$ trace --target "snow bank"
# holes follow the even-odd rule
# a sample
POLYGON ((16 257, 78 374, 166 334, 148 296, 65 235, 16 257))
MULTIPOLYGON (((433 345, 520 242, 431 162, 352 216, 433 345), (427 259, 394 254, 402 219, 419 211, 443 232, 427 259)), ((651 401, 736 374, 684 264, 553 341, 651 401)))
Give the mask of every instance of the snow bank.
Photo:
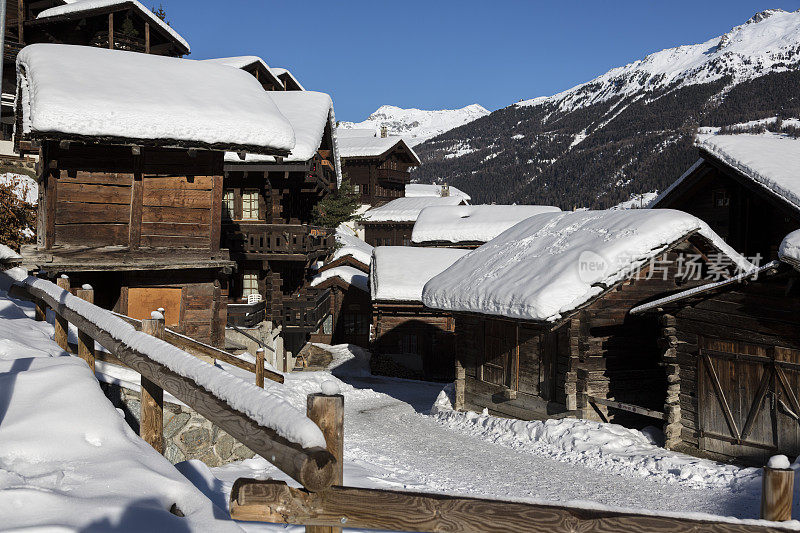
POLYGON ((16 196, 21 200, 34 205, 38 204, 38 185, 35 179, 28 176, 14 173, 5 173, 0 175, 0 184, 7 185, 12 187, 16 196))
POLYGON ((362 217, 363 221, 376 222, 411 222, 416 221, 421 211, 427 207, 438 206, 453 206, 466 203, 464 198, 451 196, 449 197, 424 197, 398 198, 387 203, 380 207, 368 210, 362 217))
POLYGON ((426 306, 437 309, 472 312, 538 321, 554 321, 600 294, 617 282, 628 277, 634 270, 662 252, 671 244, 696 231, 710 240, 716 247, 745 271, 754 267, 724 243, 703 221, 683 212, 672 210, 610 210, 539 214, 527 219, 462 258, 429 282, 424 288, 422 300, 426 306))
MULTIPOLYGON (((405 197, 441 197, 443 186, 436 184, 422 184, 410 183, 405 185, 405 197)), ((452 186, 448 186, 450 196, 463 198, 468 201, 472 199, 470 196, 457 188, 452 186)))
POLYGON ((411 155, 415 165, 421 165, 419 158, 410 146, 401 137, 383 137, 366 134, 364 130, 351 130, 338 128, 336 133, 339 141, 340 156, 344 158, 353 157, 379 157, 398 146, 407 150, 411 155))
POLYGON ((516 224, 532 216, 543 213, 560 211, 558 207, 527 205, 479 205, 475 206, 463 205, 461 206, 439 206, 425 208, 420 212, 413 229, 412 241, 417 243, 442 241, 454 243, 465 242, 487 242, 516 224))
POLYGON ((350 255, 355 259, 365 265, 369 265, 372 255, 373 247, 367 243, 351 233, 350 229, 345 226, 341 225, 336 229, 336 242, 342 246, 336 250, 333 255, 331 261, 350 255))
POLYGON ((115 6, 133 6, 143 14, 148 20, 152 24, 156 25, 185 47, 187 52, 191 50, 188 42, 169 25, 156 16, 153 12, 136 0, 80 0, 63 5, 43 10, 37 15, 37 19, 43 19, 60 16, 78 13, 115 6))
POLYGON ((331 268, 321 272, 314 277, 311 282, 311 286, 316 286, 331 278, 336 277, 340 278, 350 285, 359 289, 365 292, 369 292, 368 279, 368 275, 360 270, 350 266, 345 265, 331 268))
POLYGON ((736 169, 755 182, 775 194, 783 198, 800 210, 800 174, 797 170, 800 166, 800 139, 795 139, 785 135, 772 133, 754 135, 750 134, 722 135, 698 135, 696 145, 736 169))
MULTIPOLYGON (((320 148, 327 125, 334 132, 336 122, 332 100, 328 94, 309 91, 272 91, 268 94, 284 117, 289 121, 294 131, 296 143, 290 154, 282 159, 285 163, 306 162, 312 159, 320 148)), ((226 152, 225 157, 226 163, 242 163, 246 164, 261 163, 276 163, 276 157, 267 155, 246 154, 243 161, 236 152, 226 152)), ((338 184, 341 184, 341 167, 338 152, 338 146, 335 135, 333 141, 333 161, 338 184)))
POLYGON ((264 389, 242 380, 183 351, 159 339, 135 330, 131 325, 107 311, 76 297, 45 280, 27 276, 20 282, 44 291, 70 309, 86 317, 121 343, 144 354, 173 371, 191 380, 236 410, 244 413, 261 425, 273 429, 281 436, 306 448, 320 446, 325 448, 325 441, 320 429, 301 412, 284 401, 280 385, 270 382, 266 383, 264 389))
POLYGON ((49 135, 71 135, 146 140, 172 141, 185 146, 221 146, 255 152, 290 151, 295 143, 292 127, 254 77, 243 71, 206 62, 85 46, 34 44, 23 49, 17 57, 18 97, 22 112, 22 132, 26 134, 49 135))
POLYGON ((800 267, 800 230, 797 230, 790 233, 784 238, 779 247, 778 254, 781 260, 790 264, 800 267))
POLYGON ((458 249, 402 247, 392 246, 382 246, 374 249, 370 270, 370 283, 372 300, 381 301, 401 301, 422 302, 422 289, 429 280, 446 269, 469 251, 458 249))

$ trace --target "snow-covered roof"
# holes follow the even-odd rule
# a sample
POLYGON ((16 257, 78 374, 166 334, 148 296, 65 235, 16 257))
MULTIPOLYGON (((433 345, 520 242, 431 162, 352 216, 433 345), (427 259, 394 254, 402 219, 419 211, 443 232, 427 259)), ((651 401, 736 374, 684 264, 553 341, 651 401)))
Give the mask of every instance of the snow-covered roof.
MULTIPOLYGON (((769 192, 782 198, 800 211, 800 154, 800 139, 792 138, 786 135, 768 132, 761 134, 697 134, 696 146, 702 151, 730 166, 769 192)), ((705 160, 701 158, 655 200, 651 205, 657 205, 697 169, 705 160)))
POLYGON ((387 203, 382 206, 368 210, 362 217, 363 220, 369 222, 412 222, 416 221, 421 211, 427 207, 438 206, 453 206, 465 203, 465 198, 450 196, 448 197, 426 197, 398 198, 387 203))
POLYGON ((205 61, 228 66, 240 69, 244 69, 252 65, 257 64, 261 65, 271 78, 271 82, 281 89, 283 88, 283 84, 279 78, 272 72, 272 70, 263 59, 257 56, 232 56, 234 57, 215 58, 203 60, 205 61))
POLYGON ((341 245, 333 254, 331 261, 334 261, 350 254, 355 259, 365 265, 369 265, 372 257, 373 247, 356 236, 351 234, 348 228, 340 226, 336 231, 336 237, 337 243, 341 245))
POLYGON ((427 207, 420 212, 413 229, 412 241, 416 243, 431 242, 487 242, 523 220, 535 215, 548 212, 559 212, 559 208, 551 206, 525 205, 460 205, 456 206, 441 206, 427 207))
POLYGON ((344 129, 338 127, 337 132, 339 143, 340 156, 344 158, 367 157, 379 157, 398 147, 407 151, 416 165, 420 165, 421 161, 412 148, 400 137, 383 137, 365 134, 364 130, 344 129))
POLYGON ((243 71, 206 62, 85 46, 34 44, 23 49, 17 57, 18 97, 22 113, 22 133, 33 137, 70 138, 100 138, 115 142, 184 146, 198 148, 226 149, 256 153, 284 153, 294 149, 295 141, 292 127, 254 77, 243 71))
POLYGON ((301 91, 305 91, 305 89, 301 83, 293 75, 288 69, 279 67, 274 68, 270 68, 273 75, 279 78, 282 76, 286 76, 292 80, 297 86, 301 91))
POLYGON ((350 285, 355 287, 365 292, 369 292, 368 277, 369 275, 351 266, 344 265, 335 267, 322 271, 313 278, 310 285, 316 286, 331 278, 337 277, 343 280, 350 285))
POLYGON ((466 254, 468 250, 456 249, 389 246, 381 246, 374 249, 369 274, 371 298, 375 301, 392 301, 421 302, 423 288, 429 280, 446 269, 466 254))
POLYGON ((79 0, 44 10, 37 15, 37 20, 69 15, 76 14, 84 14, 89 11, 100 10, 111 7, 122 6, 134 8, 141 12, 147 19, 169 35, 183 46, 188 54, 190 51, 190 47, 187 41, 170 26, 160 19, 156 15, 137 0, 79 0))
MULTIPOLYGON (((278 109, 289 122, 294 130, 296 143, 290 154, 283 158, 283 162, 306 162, 313 158, 322 143, 326 127, 330 125, 330 131, 335 133, 335 117, 332 100, 328 94, 310 91, 274 91, 268 93, 278 109)), ((228 163, 241 163, 245 164, 264 163, 273 163, 277 160, 272 156, 253 154, 246 154, 243 161, 236 152, 227 152, 224 159, 228 163)), ((338 182, 341 182, 341 169, 335 134, 333 140, 334 151, 333 158, 338 182)))
MULTIPOLYGON (((433 184, 422 184, 410 183, 405 185, 405 197, 441 197, 443 185, 433 184)), ((472 198, 466 193, 453 186, 448 186, 449 196, 455 196, 463 198, 468 201, 472 198)))
POLYGON ((795 230, 787 235, 782 241, 779 247, 778 253, 779 259, 796 267, 800 267, 800 230, 795 230))
POLYGON ((609 210, 547 213, 528 218, 462 258, 427 284, 423 294, 423 302, 428 307, 453 311, 473 312, 536 321, 555 321, 601 294, 616 283, 629 277, 632 271, 688 235, 697 232, 744 270, 754 267, 734 251, 701 220, 689 214, 673 210, 609 210))

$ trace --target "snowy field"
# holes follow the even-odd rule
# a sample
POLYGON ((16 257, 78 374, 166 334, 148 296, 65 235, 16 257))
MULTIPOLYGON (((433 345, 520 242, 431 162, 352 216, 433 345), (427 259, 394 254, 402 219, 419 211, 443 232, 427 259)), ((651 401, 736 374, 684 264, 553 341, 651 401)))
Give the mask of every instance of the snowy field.
MULTIPOLYGON (((761 478, 758 469, 741 469, 666 451, 652 443, 660 438, 657 431, 643 433, 608 424, 576 420, 525 422, 451 410, 447 389, 440 384, 371 376, 368 371, 368 354, 358 348, 332 347, 336 359, 331 371, 286 374, 285 400, 303 410, 307 394, 320 391, 322 382, 334 380, 345 397, 345 485, 410 490, 656 512, 684 516, 696 513, 748 519, 757 518, 761 478)), ((187 483, 159 456, 138 440, 100 395, 81 361, 66 357, 50 339, 52 325, 30 321, 33 309, 0 293, 0 380, 16 381, 16 388, 0 385, 0 464, 0 528, 50 525, 76 531, 98 523, 126 531, 152 530, 177 520, 163 510, 168 500, 193 510, 187 524, 192 531, 237 529, 237 525, 249 531, 302 531, 300 527, 229 522, 225 511, 232 483, 240 477, 273 478, 293 482, 263 459, 256 458, 212 469, 195 460, 176 465, 192 484, 187 483), (47 393, 61 378, 64 391, 47 393), (45 507, 59 512, 39 513, 45 507)), ((244 371, 219 363, 223 368, 241 376, 244 371)), ((800 522, 791 522, 792 527, 800 530, 800 522)))

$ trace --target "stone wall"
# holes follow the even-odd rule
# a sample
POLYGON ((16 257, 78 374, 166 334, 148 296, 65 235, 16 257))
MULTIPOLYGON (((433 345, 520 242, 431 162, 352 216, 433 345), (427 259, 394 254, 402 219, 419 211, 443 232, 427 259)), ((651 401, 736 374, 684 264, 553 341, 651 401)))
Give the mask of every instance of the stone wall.
MULTIPOLYGON (((188 407, 164 401, 164 423, 165 457, 174 464, 189 459, 199 459, 211 468, 235 461, 254 457, 254 452, 234 439, 234 438, 188 407)), ((102 388, 115 407, 122 410, 128 423, 135 432, 139 434, 140 406, 140 393, 117 385, 101 383, 102 388)))

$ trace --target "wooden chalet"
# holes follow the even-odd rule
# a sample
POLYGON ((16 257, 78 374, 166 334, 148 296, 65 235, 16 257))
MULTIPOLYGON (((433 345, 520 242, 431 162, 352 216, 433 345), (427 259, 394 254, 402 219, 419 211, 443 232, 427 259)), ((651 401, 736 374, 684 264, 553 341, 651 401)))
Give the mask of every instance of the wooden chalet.
POLYGON ((454 366, 453 319, 451 313, 426 307, 422 302, 422 291, 426 282, 443 271, 466 254, 468 250, 382 246, 374 249, 370 269, 370 291, 373 304, 372 321, 373 336, 371 345, 374 359, 386 358, 411 371, 416 376, 427 380, 452 381, 454 366))
POLYGON ((330 344, 351 344, 367 348, 369 344, 369 333, 372 320, 372 307, 368 283, 369 267, 350 255, 344 255, 322 266, 312 281, 311 286, 317 289, 330 291, 330 306, 331 326, 329 334, 324 332, 314 340, 330 344))
MULTIPOLYGON (((659 316, 661 327, 661 352, 669 383, 664 407, 666 443, 667 448, 729 461, 742 461, 749 464, 761 464, 772 455, 783 454, 793 457, 800 452, 800 405, 798 398, 800 378, 800 273, 796 270, 800 256, 795 249, 793 256, 770 262, 750 274, 721 283, 712 284, 648 303, 632 310, 632 315, 659 316)), ((797 234, 786 238, 800 241, 797 234)))
POLYGON ((362 203, 377 207, 398 198, 405 197, 405 187, 410 181, 410 170, 422 163, 411 147, 400 137, 379 136, 371 129, 338 129, 340 153, 344 173, 361 196, 362 203))
POLYGON ((232 57, 209 59, 205 61, 226 65, 246 71, 255 77, 266 91, 281 91, 286 90, 282 81, 275 75, 271 69, 262 58, 255 56, 239 56, 232 57))
POLYGON ((265 318, 282 327, 286 334, 287 348, 296 353, 310 333, 317 331, 330 313, 329 290, 310 288, 311 267, 328 256, 333 250, 335 238, 333 229, 312 225, 313 209, 317 202, 337 187, 341 172, 334 135, 334 118, 332 102, 328 94, 307 91, 273 92, 269 95, 293 127, 298 142, 290 155, 283 157, 266 157, 250 154, 227 153, 225 163, 225 181, 222 228, 223 240, 237 266, 229 295, 230 308, 229 323, 234 327, 252 327, 265 318))
POLYGON ((191 53, 189 44, 172 28, 156 16, 138 1, 124 0, 101 2, 66 2, 62 0, 6 0, 6 28, 3 61, 2 100, 2 139, 10 140, 13 132, 14 116, 14 93, 17 85, 15 63, 17 55, 25 45, 38 43, 52 43, 91 46, 178 57, 191 53))
POLYGON ((653 202, 652 207, 680 209, 706 221, 729 245, 749 257, 759 254, 766 259, 776 259, 779 245, 784 235, 800 227, 800 186, 797 180, 797 170, 800 166, 800 140, 778 134, 742 135, 698 135, 697 144, 701 158, 653 202))
POLYGON ((95 304, 137 318, 148 318, 154 309, 165 307, 167 325, 202 341, 220 345, 224 338, 229 273, 237 266, 220 245, 223 196, 223 161, 225 149, 285 157, 294 146, 292 128, 256 81, 231 68, 187 60, 81 46, 38 44, 27 47, 17 57, 20 73, 17 140, 40 142, 37 244, 23 249, 24 264, 48 277, 66 273, 77 287, 89 282, 95 289, 95 304), (216 101, 237 93, 237 99, 222 112, 214 111, 216 101), (219 127, 233 122, 237 128, 219 127))
POLYGON ((411 243, 415 246, 474 249, 488 242, 521 221, 536 215, 560 211, 558 207, 529 205, 452 205, 426 207, 419 214, 413 227, 411 243))
POLYGON ((456 402, 459 409, 482 411, 528 420, 567 417, 578 417, 645 426, 662 417, 667 381, 661 362, 658 321, 653 317, 631 316, 628 310, 652 298, 703 283, 711 268, 704 258, 718 253, 731 260, 717 271, 720 276, 731 275, 733 264, 751 267, 693 216, 670 210, 639 210, 631 211, 588 211, 539 215, 522 222, 483 247, 474 250, 425 285, 422 301, 428 307, 454 313, 456 349, 456 402), (692 258, 693 270, 686 269, 686 258, 692 258))
POLYGON ((403 197, 391 201, 379 207, 366 211, 358 224, 364 229, 364 239, 370 246, 412 246, 412 234, 418 217, 425 208, 436 206, 449 206, 466 205, 466 200, 461 197, 419 197, 407 198, 403 197))

